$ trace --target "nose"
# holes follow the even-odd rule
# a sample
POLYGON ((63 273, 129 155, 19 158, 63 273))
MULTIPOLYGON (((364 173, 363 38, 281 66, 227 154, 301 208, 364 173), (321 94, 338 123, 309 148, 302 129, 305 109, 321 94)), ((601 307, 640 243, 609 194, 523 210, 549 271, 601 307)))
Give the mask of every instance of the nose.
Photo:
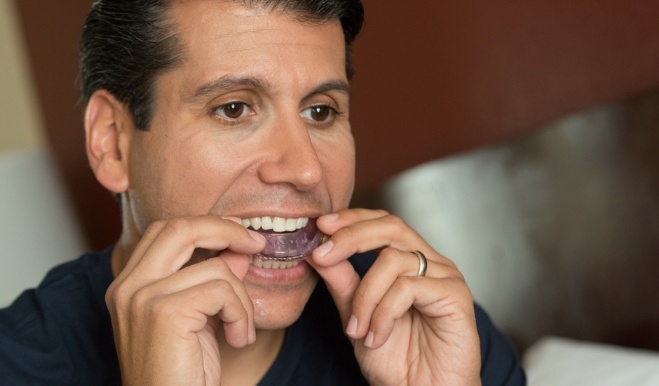
POLYGON ((317 150, 307 127, 300 119, 292 119, 275 125, 267 137, 265 145, 268 156, 259 166, 258 171, 259 178, 265 183, 270 184, 284 183, 292 185, 300 191, 307 191, 312 189, 321 182, 323 175, 322 167, 317 150))

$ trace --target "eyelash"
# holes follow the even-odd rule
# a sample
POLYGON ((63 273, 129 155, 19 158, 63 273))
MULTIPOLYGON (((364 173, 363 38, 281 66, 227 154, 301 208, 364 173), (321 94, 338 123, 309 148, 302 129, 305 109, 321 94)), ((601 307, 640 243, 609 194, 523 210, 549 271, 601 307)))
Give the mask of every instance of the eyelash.
MULTIPOLYGON (((241 119, 245 118, 243 110, 246 109, 252 110, 251 105, 245 102, 237 101, 232 101, 216 106, 211 109, 211 114, 219 118, 227 124, 231 125, 238 124, 241 119), (241 116, 234 118, 222 116, 221 112, 232 105, 239 105, 241 108, 241 116)), ((310 119, 314 125, 327 126, 331 124, 337 116, 341 116, 345 113, 339 110, 331 104, 317 104, 308 107, 301 111, 313 111, 311 110, 318 108, 325 108, 329 110, 327 119, 323 121, 318 121, 310 119)), ((299 113, 304 119, 303 113, 299 113)), ((252 115, 248 112, 247 116, 252 115)))
POLYGON ((313 105, 306 108, 302 111, 310 111, 316 108, 326 108, 329 110, 328 115, 328 119, 324 121, 314 121, 315 124, 323 125, 324 124, 331 124, 337 116, 342 116, 344 113, 340 111, 335 107, 329 104, 316 104, 318 105, 313 105))
POLYGON ((211 114, 217 117, 223 121, 228 124, 237 124, 243 117, 244 119, 243 113, 244 115, 243 109, 252 109, 251 105, 247 103, 240 101, 231 101, 226 103, 219 105, 211 109, 211 114), (222 111, 232 105, 237 105, 241 107, 241 116, 234 118, 220 115, 222 111))

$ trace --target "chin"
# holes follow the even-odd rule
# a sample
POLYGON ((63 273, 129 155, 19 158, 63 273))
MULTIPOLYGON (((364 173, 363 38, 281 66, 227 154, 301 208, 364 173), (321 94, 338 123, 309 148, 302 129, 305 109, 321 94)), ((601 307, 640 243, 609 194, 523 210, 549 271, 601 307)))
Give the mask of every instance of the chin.
POLYGON ((293 324, 300 316, 304 308, 316 285, 318 279, 316 275, 308 277, 310 279, 295 288, 279 289, 247 288, 248 293, 253 301, 255 324, 256 329, 263 330, 277 330, 286 328, 293 324))

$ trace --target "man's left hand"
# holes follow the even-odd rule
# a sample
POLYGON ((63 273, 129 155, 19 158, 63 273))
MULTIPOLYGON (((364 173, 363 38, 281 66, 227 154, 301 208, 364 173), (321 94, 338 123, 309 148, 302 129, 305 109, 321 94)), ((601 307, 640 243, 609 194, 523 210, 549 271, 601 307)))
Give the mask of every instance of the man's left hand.
POLYGON ((400 219, 383 211, 360 209, 350 209, 319 217, 317 222, 319 229, 332 238, 317 248, 309 261, 326 283, 342 318, 346 333, 354 345, 356 357, 369 383, 379 385, 480 385, 480 344, 476 325, 473 299, 462 275, 451 261, 437 252, 419 235, 400 219), (380 255, 362 280, 347 259, 354 254, 377 249, 380 255), (419 276, 421 259, 414 251, 420 251, 427 259, 426 276, 419 276))

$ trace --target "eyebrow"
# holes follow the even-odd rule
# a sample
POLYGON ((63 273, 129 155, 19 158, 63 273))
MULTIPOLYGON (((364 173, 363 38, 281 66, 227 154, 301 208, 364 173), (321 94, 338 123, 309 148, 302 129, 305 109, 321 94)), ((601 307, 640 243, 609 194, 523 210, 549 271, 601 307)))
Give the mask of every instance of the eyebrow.
POLYGON ((335 81, 330 81, 322 84, 317 87, 305 96, 302 100, 305 101, 309 99, 315 95, 324 93, 330 91, 338 91, 346 94, 350 100, 351 96, 351 89, 349 84, 344 81, 339 80, 335 81))
POLYGON ((191 102, 201 99, 209 95, 215 94, 233 89, 239 87, 247 87, 256 88, 262 90, 266 90, 271 88, 268 83, 260 79, 253 77, 237 77, 229 75, 226 75, 203 85, 198 88, 189 96, 184 97, 186 101, 191 102))
MULTIPOLYGON (((190 96, 186 96, 185 99, 188 102, 194 102, 207 96, 224 92, 239 87, 247 87, 254 88, 265 91, 272 89, 271 85, 267 82, 261 79, 254 77, 238 77, 230 75, 226 75, 203 85, 197 88, 190 96)), ((326 82, 320 85, 315 88, 302 99, 304 101, 318 94, 330 91, 338 91, 344 93, 350 98, 351 94, 351 88, 347 82, 340 80, 326 82)))

